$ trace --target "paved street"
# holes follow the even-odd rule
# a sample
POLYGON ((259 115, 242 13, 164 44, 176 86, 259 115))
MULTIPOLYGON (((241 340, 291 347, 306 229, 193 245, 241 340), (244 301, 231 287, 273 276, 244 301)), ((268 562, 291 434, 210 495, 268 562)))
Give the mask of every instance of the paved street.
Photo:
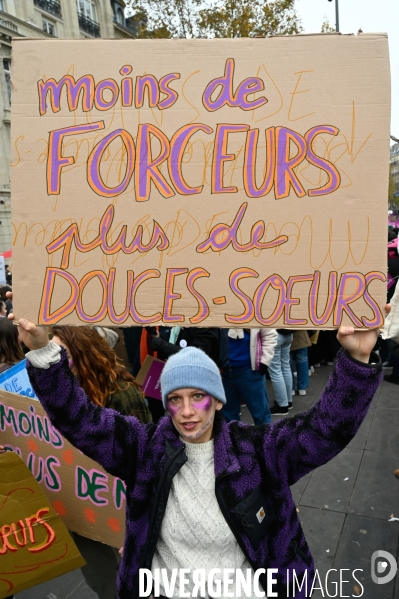
MULTIPOLYGON (((302 524, 316 563, 324 593, 316 590, 311 598, 357 596, 363 591, 364 599, 399 599, 399 575, 388 584, 378 585, 371 581, 371 555, 378 550, 386 550, 398 558, 398 543, 399 521, 388 522, 391 516, 399 517, 399 481, 392 473, 399 465, 399 387, 388 383, 383 383, 378 391, 368 414, 357 436, 337 458, 300 481, 292 488, 302 524), (341 575, 342 588, 333 583, 339 582, 339 573, 331 572, 329 586, 325 587, 325 574, 330 569, 346 569, 341 575), (351 576, 354 569, 361 569, 355 575, 359 583, 351 576)), ((79 570, 17 595, 17 599, 95 599, 96 595, 86 586, 79 570)), ((311 378, 307 397, 294 397, 294 408, 289 415, 308 409, 317 401, 332 368, 322 365, 311 378)), ((245 421, 252 422, 248 411, 244 407, 242 416, 245 421)), ((269 402, 273 404, 273 392, 268 381, 269 402)))

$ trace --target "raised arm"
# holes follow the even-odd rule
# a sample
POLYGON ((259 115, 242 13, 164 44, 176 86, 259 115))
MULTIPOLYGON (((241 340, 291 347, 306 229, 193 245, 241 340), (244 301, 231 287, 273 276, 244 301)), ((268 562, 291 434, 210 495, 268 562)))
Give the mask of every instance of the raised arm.
POLYGON ((291 485, 307 473, 329 461, 344 449, 357 432, 367 413, 369 407, 382 378, 382 366, 377 355, 373 354, 370 361, 377 362, 369 364, 370 353, 376 341, 376 331, 356 332, 350 327, 342 327, 337 336, 343 347, 338 353, 334 369, 318 403, 308 411, 291 418, 281 420, 272 426, 271 434, 265 437, 264 446, 265 455, 278 467, 278 475, 291 485))
POLYGON ((83 453, 103 466, 109 473, 126 481, 130 477, 134 476, 137 454, 147 443, 154 425, 150 424, 146 425, 140 424, 136 418, 123 416, 113 410, 94 405, 88 398, 69 368, 65 350, 48 339, 47 331, 41 327, 37 327, 22 318, 19 322, 19 336, 32 351, 27 354, 29 376, 33 387, 51 422, 62 435, 83 453))
POLYGON ((36 394, 54 426, 65 438, 86 455, 100 464, 111 474, 125 480, 134 475, 138 450, 147 443, 152 424, 143 425, 134 417, 123 416, 116 411, 95 405, 88 398, 69 368, 65 350, 51 341, 45 348, 27 353, 29 377, 36 394))

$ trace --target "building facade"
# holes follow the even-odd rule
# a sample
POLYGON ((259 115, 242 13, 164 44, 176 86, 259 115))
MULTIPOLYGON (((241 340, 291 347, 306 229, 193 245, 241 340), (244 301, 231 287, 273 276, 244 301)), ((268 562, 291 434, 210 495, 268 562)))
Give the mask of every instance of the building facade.
POLYGON ((396 143, 390 147, 390 169, 394 183, 395 187, 394 193, 399 195, 399 143, 396 143))
POLYGON ((10 250, 12 243, 10 169, 11 141, 10 130, 11 124, 12 80, 12 39, 17 37, 44 38, 94 38, 98 37, 113 38, 135 38, 135 26, 134 19, 125 19, 125 0, 0 0, 0 253, 10 250))

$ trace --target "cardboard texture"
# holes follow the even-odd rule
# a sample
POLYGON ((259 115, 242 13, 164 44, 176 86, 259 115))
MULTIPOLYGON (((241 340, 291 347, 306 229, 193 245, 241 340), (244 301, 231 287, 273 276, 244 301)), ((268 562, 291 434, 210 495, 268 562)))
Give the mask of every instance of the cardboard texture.
POLYGON ((84 565, 85 561, 80 554, 60 517, 56 513, 54 509, 27 467, 16 453, 8 452, 0 456, 0 531, 1 535, 0 590, 0 599, 18 593, 23 590, 61 575, 84 565))
POLYGON ((39 402, 32 399, 4 391, 0 391, 0 442, 6 449, 15 451, 31 471, 54 509, 62 518, 68 529, 118 548, 123 545, 125 520, 125 485, 122 481, 109 475, 98 465, 69 444, 51 424, 39 402))
POLYGON ((12 173, 15 314, 42 323, 101 323, 108 325, 253 326, 333 328, 343 323, 363 327, 381 327, 386 294, 386 246, 390 108, 390 83, 388 42, 386 34, 322 35, 245 39, 191 40, 13 40, 12 173))
POLYGON ((136 378, 136 382, 140 385, 145 396, 156 399, 162 400, 160 379, 165 363, 162 361, 157 359, 152 356, 148 355, 145 359, 143 364, 136 378))

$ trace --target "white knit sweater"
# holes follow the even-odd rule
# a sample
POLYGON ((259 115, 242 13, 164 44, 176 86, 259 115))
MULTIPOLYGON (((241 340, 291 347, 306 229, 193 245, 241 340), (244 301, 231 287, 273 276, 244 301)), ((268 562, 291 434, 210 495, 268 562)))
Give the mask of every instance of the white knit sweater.
MULTIPOLYGON (((152 572, 158 568, 167 568, 169 581, 172 569, 188 568, 192 571, 200 568, 206 570, 206 580, 210 570, 214 568, 223 568, 243 569, 251 568, 222 514, 215 495, 214 452, 214 441, 203 443, 186 443, 186 452, 188 460, 174 477, 152 565, 152 572)), ((173 597, 177 599, 181 596, 177 579, 173 597)), ((184 588, 191 593, 194 586, 191 576, 187 576, 191 583, 184 588)), ((161 584, 161 594, 165 594, 165 590, 161 584)))

